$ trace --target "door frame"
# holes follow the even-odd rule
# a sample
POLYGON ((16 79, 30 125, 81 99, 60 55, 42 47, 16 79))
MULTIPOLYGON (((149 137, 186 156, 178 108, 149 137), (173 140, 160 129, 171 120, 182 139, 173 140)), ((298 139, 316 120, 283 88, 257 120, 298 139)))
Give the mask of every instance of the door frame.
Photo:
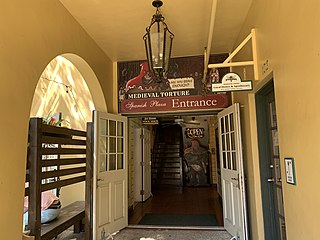
POLYGON ((279 226, 278 219, 275 215, 275 209, 271 210, 270 209, 274 204, 274 191, 270 188, 274 187, 266 180, 270 177, 270 168, 269 163, 272 156, 270 152, 271 147, 269 134, 267 126, 268 126, 268 118, 266 102, 270 96, 270 94, 274 94, 274 82, 272 78, 255 94, 256 106, 257 131, 258 143, 259 158, 260 180, 261 190, 262 208, 264 229, 264 233, 265 239, 279 239, 280 236, 276 226, 279 226), (262 137, 260 136, 268 136, 268 138, 262 137), (273 224, 270 223, 275 221, 275 223, 273 224))

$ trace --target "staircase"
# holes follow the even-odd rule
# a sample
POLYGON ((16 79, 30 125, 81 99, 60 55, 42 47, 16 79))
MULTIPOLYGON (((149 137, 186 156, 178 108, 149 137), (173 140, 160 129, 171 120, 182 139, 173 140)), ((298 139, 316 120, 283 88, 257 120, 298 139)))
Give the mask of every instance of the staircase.
POLYGON ((158 188, 162 186, 162 185, 181 186, 183 185, 182 166, 182 148, 181 127, 176 125, 165 127, 159 125, 157 130, 156 139, 152 154, 152 188, 158 188))

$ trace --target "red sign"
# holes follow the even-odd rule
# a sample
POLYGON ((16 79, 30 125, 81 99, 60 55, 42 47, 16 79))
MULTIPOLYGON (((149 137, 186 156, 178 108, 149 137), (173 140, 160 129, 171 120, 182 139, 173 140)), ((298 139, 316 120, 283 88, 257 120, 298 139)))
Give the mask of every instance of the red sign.
MULTIPOLYGON (((229 69, 211 70, 206 77, 206 83, 203 82, 203 56, 196 56, 194 57, 174 58, 170 60, 170 66, 167 75, 163 77, 160 82, 152 78, 147 62, 143 61, 126 62, 118 63, 118 76, 119 112, 123 114, 158 113, 164 112, 189 111, 202 111, 228 107, 229 103, 229 95, 225 93, 211 93, 212 83, 220 82, 219 75, 227 73, 229 69)), ((214 55, 210 57, 210 62, 214 63, 223 61, 229 55, 223 54, 221 55, 214 55)))
POLYGON ((155 98, 133 99, 125 99, 121 102, 120 109, 120 113, 136 113, 161 112, 170 112, 192 110, 211 110, 217 108, 224 108, 228 106, 228 99, 227 95, 223 94, 210 94, 212 95, 203 96, 199 95, 193 96, 167 97, 161 98, 155 98))

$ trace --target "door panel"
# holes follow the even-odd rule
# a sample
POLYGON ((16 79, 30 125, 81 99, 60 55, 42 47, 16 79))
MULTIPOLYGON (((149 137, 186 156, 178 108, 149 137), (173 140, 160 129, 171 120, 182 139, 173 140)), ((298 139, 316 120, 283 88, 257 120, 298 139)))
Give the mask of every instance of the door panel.
POLYGON ((93 196, 93 239, 96 240, 105 239, 108 235, 120 230, 128 225, 127 194, 127 140, 126 136, 127 120, 125 117, 94 111, 94 172, 93 187, 94 191, 93 196))
POLYGON ((109 207, 105 207, 106 205, 110 205, 110 198, 111 196, 110 191, 111 189, 109 185, 106 186, 98 188, 99 193, 97 194, 101 197, 98 199, 99 203, 99 209, 104 212, 100 214, 99 215, 99 222, 98 224, 100 227, 106 224, 110 223, 110 216, 109 207))
MULTIPOLYGON (((233 209, 231 201, 232 198, 230 197, 225 197, 224 199, 223 197, 224 203, 224 217, 227 221, 232 222, 233 216, 233 209)), ((222 180, 223 191, 225 194, 225 196, 231 196, 231 187, 232 189, 230 182, 225 182, 227 181, 222 180)))
POLYGON ((114 210, 115 212, 114 217, 115 215, 115 220, 120 220, 118 219, 124 218, 125 214, 124 207, 124 196, 125 188, 123 180, 115 183, 115 196, 114 194, 115 200, 115 206, 114 210))
POLYGON ((224 214, 224 225, 226 229, 232 236, 236 236, 241 240, 246 240, 248 236, 247 228, 246 209, 244 174, 243 167, 242 150, 240 122, 239 104, 236 103, 218 114, 219 124, 219 139, 220 157, 222 192, 224 214))

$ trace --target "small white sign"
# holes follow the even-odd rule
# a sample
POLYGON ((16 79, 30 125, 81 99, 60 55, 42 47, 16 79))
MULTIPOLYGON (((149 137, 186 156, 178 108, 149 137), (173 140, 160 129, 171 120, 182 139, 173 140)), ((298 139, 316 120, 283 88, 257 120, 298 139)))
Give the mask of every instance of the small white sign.
POLYGON ((219 92, 238 91, 245 91, 252 90, 252 80, 242 81, 240 76, 236 73, 228 73, 223 76, 221 83, 212 83, 212 92, 219 92))
POLYGON ((285 158, 285 163, 286 175, 286 179, 287 183, 293 184, 295 185, 296 183, 295 174, 294 159, 292 158, 285 158))
POLYGON ((170 86, 172 90, 187 89, 193 89, 194 87, 194 79, 192 77, 188 77, 186 78, 182 78, 168 79, 170 86))

